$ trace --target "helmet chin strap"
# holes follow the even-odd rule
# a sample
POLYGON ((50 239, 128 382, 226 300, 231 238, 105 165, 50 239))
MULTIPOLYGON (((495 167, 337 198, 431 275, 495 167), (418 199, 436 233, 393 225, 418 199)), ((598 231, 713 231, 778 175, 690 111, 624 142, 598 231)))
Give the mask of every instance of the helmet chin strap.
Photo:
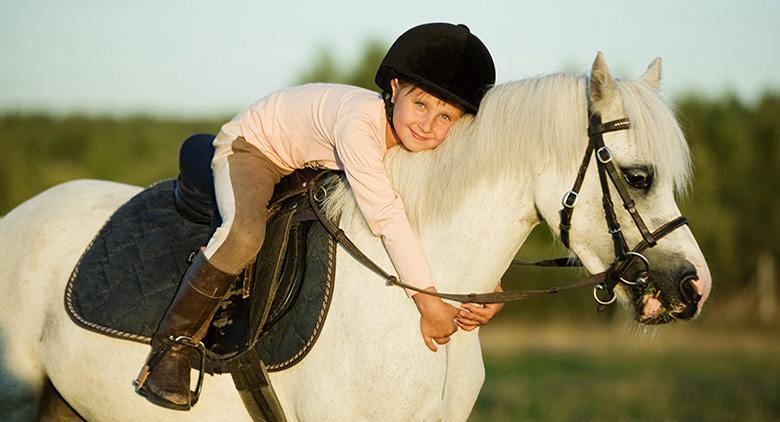
POLYGON ((385 91, 383 91, 382 96, 385 106, 386 117, 391 129, 395 132, 393 120, 393 114, 394 104, 392 101, 392 94, 385 91))

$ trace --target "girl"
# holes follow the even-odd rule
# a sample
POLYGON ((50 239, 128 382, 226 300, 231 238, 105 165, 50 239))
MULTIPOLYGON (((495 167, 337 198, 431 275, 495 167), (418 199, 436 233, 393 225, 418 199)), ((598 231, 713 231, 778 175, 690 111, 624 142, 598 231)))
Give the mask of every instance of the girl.
MULTIPOLYGON (((194 345, 201 340, 220 302, 234 279, 256 256, 264 240, 266 207, 280 178, 299 168, 312 166, 343 170, 361 211, 373 233, 382 238, 391 260, 401 279, 417 287, 435 291, 428 265, 415 234, 410 227, 401 199, 395 192, 384 167, 383 158, 389 148, 398 145, 415 152, 435 148, 445 139, 451 126, 465 113, 477 113, 484 92, 495 83, 495 67, 485 45, 463 25, 433 23, 415 27, 400 36, 389 50, 378 70, 375 81, 382 90, 382 95, 357 87, 329 84, 311 84, 279 91, 255 103, 223 126, 214 141, 215 151, 212 163, 216 196, 222 223, 188 269, 172 302, 152 339, 150 361, 154 356, 160 362, 141 377, 139 392, 155 403, 166 407, 185 410, 190 408, 190 348, 167 339, 186 335, 194 345)), ((420 329, 424 342, 432 351, 436 351, 435 343, 445 344, 458 327, 469 330, 491 318, 500 307, 471 307, 460 311, 436 297, 418 293, 411 295, 421 315, 420 329)))

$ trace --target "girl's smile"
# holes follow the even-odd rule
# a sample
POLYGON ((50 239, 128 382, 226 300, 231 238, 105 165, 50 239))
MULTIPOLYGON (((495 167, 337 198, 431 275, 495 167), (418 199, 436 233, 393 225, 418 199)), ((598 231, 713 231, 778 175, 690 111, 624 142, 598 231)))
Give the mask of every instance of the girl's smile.
POLYGON ((388 132, 387 137, 388 147, 401 143, 407 149, 414 152, 435 148, 443 142, 447 135, 451 126, 465 113, 462 108, 446 102, 409 83, 399 82, 397 78, 390 81, 393 91, 392 95, 393 109, 393 122, 392 126, 388 123, 388 132))

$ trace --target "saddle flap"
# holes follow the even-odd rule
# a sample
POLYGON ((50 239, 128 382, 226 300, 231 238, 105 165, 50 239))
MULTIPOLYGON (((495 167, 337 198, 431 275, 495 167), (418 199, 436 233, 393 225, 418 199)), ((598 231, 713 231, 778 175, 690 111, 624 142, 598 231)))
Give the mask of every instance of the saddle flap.
POLYGON ((266 229, 266 239, 255 263, 253 273, 254 279, 251 291, 250 327, 255 330, 250 337, 254 339, 257 333, 265 324, 280 285, 280 280, 283 269, 283 265, 286 255, 287 257, 292 224, 299 211, 297 207, 293 207, 286 212, 280 212, 274 215, 268 222, 266 229))

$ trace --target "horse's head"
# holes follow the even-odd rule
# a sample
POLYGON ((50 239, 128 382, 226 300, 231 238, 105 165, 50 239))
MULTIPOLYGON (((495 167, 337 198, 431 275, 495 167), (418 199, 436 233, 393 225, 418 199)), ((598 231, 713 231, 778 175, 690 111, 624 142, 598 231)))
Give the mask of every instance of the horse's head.
POLYGON ((599 301, 609 301, 614 294, 631 309, 638 321, 649 324, 668 322, 673 319, 690 319, 698 314, 710 291, 711 276, 702 253, 689 228, 685 225, 675 201, 675 192, 684 192, 689 180, 690 161, 686 142, 672 111, 658 93, 661 69, 660 59, 654 60, 639 81, 614 80, 600 52, 594 62, 588 87, 589 119, 590 136, 583 130, 576 149, 578 157, 588 154, 579 167, 566 169, 554 166, 541 171, 536 197, 539 211, 591 272, 612 271, 614 282, 605 286, 599 301), (549 199, 570 191, 579 173, 583 174, 578 194, 566 194, 563 204, 549 199), (617 272, 616 258, 623 267, 617 272), (655 246, 646 248, 639 245, 643 243, 655 246))

